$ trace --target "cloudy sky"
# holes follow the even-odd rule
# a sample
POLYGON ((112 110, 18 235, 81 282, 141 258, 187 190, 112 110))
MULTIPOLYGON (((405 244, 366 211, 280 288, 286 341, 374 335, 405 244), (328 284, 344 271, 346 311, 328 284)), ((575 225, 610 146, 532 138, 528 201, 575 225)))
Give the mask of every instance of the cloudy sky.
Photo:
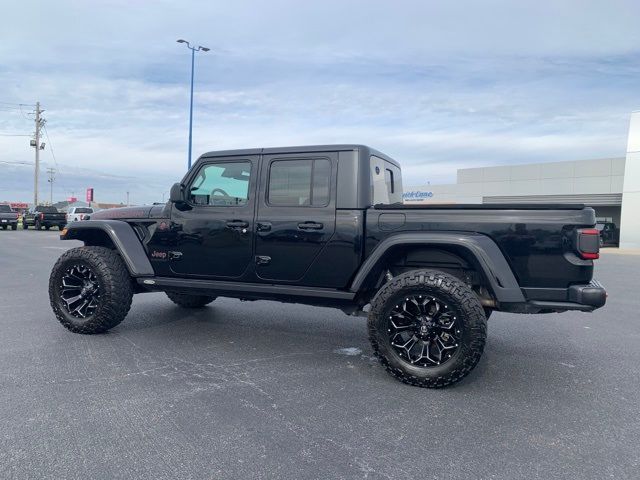
MULTIPOLYGON (((188 50, 174 41, 181 37, 213 49, 197 57, 194 126, 194 154, 220 149, 324 143, 368 143, 402 162, 406 185, 454 182, 456 169, 462 167, 617 156, 624 155, 630 111, 640 108, 640 3, 636 0, 467 0, 449 1, 421 0, 223 1, 59 0, 55 2, 3 2, 0 24, 0 161, 0 200, 32 199, 32 167, 18 163, 34 161, 27 137, 6 136, 33 132, 28 105, 39 99, 46 111, 48 144, 42 156, 45 165, 59 168, 53 196, 59 199, 90 186, 96 187, 97 200, 120 202, 128 189, 134 202, 160 201, 172 182, 179 180, 186 169, 189 63, 188 50)), ((46 178, 40 188, 49 195, 46 178)))

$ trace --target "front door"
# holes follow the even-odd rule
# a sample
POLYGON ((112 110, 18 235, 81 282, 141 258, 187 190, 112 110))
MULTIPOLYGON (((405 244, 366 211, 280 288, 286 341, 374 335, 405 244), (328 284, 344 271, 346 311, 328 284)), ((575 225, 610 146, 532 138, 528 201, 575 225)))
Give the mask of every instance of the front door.
POLYGON ((186 183, 187 205, 181 206, 173 205, 171 228, 174 232, 175 246, 170 255, 170 267, 173 274, 226 279, 241 278, 253 261, 254 212, 258 156, 253 156, 242 157, 216 158, 202 164, 186 183))
MULTIPOLYGON (((258 278, 267 281, 283 281, 296 282, 302 285, 312 284, 305 279, 305 275, 320 257, 323 249, 335 231, 335 182, 337 171, 337 154, 323 152, 315 154, 299 154, 267 155, 263 156, 256 230, 256 271, 258 278)), ((326 264, 323 268, 332 268, 326 264)))

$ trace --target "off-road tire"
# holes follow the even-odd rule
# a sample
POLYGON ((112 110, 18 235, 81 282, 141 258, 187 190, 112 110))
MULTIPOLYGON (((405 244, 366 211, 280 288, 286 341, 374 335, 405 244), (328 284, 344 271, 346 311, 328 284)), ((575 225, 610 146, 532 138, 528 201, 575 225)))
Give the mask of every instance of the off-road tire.
POLYGON ((17 224, 15 224, 11 226, 11 230, 15 230, 13 231, 17 230, 17 224))
POLYGON ((75 333, 88 334, 95 334, 104 332, 114 327, 123 321, 130 309, 133 293, 133 285, 130 275, 120 255, 115 251, 106 247, 90 246, 85 246, 70 249, 60 257, 54 266, 50 277, 49 286, 50 303, 57 318, 63 326, 75 333), (82 319, 73 316, 65 309, 61 294, 62 276, 69 267, 78 264, 88 267, 96 275, 100 297, 98 306, 92 314, 86 318, 82 319))
POLYGON ((165 292, 167 296, 172 302, 181 307, 186 308, 201 308, 205 306, 214 301, 217 298, 213 296, 196 295, 186 294, 174 292, 165 292))
POLYGON ((7 229, 7 225, 2 225, 2 229, 5 230, 7 229))
POLYGON ((388 372, 402 382, 420 387, 433 388, 445 387, 459 381, 471 372, 481 358, 486 341, 487 323, 483 308, 476 294, 465 284, 455 277, 446 273, 434 270, 414 270, 397 276, 382 286, 371 302, 371 307, 368 317, 368 328, 370 341, 376 356, 388 372), (421 367, 413 365, 399 356, 392 346, 388 328, 389 313, 398 301, 408 294, 419 292, 425 295, 435 295, 443 299, 457 310, 461 323, 461 337, 458 348, 451 358, 440 365, 429 367, 421 367))
POLYGON ((47 225, 45 226, 45 230, 48 230, 46 231, 50 230, 51 226, 47 225))

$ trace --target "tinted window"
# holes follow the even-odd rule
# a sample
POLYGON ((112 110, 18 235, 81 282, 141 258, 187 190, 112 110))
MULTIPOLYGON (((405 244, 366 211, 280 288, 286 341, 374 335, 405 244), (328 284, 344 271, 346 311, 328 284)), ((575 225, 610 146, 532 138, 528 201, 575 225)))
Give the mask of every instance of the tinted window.
POLYGON ((36 210, 36 211, 44 213, 58 213, 58 211, 55 207, 51 206, 38 206, 36 210))
POLYGON ((272 162, 270 167, 268 197, 269 204, 279 206, 326 206, 329 202, 331 170, 330 160, 325 159, 308 160, 284 160, 272 162))
POLYGON ((80 208, 75 208, 74 213, 78 214, 79 213, 83 213, 81 214, 88 213, 93 213, 93 210, 90 208, 86 208, 78 207, 80 208))
POLYGON ((0 205, 0 212, 5 213, 9 213, 13 211, 9 205, 0 205))
POLYGON ((241 162, 229 162, 206 165, 201 169, 190 188, 190 200, 193 204, 216 206, 239 206, 246 205, 248 201, 249 183, 251 171, 251 162, 243 161, 241 162))

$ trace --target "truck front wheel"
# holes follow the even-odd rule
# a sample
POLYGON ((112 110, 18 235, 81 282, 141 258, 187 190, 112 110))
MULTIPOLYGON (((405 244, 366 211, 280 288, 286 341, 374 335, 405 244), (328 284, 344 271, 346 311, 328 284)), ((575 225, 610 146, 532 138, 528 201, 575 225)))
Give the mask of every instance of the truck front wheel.
POLYGON ((401 381, 418 387, 437 388, 448 386, 464 378, 477 364, 485 347, 487 322, 483 308, 476 294, 465 284, 452 275, 433 270, 414 270, 395 277, 381 288, 372 301, 368 321, 369 337, 375 353, 388 372, 401 381))
POLYGON ((174 292, 166 292, 167 297, 173 302, 179 306, 186 308, 200 308, 205 306, 214 301, 217 298, 213 296, 195 295, 185 294, 174 292))
POLYGON ((108 248, 93 246, 84 246, 69 250, 61 256, 54 266, 50 277, 49 288, 50 303, 57 318, 63 326, 75 333, 89 334, 102 333, 114 327, 124 320, 131 306, 133 291, 131 279, 123 260, 118 253, 108 248))

